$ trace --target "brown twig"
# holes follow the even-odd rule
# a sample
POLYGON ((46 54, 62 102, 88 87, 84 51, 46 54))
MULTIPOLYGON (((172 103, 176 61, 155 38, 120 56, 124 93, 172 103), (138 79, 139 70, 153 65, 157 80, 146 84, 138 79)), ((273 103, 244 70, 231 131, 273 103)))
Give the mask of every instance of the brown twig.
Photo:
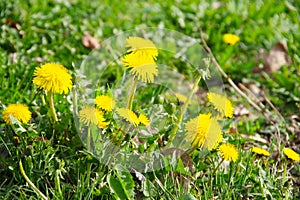
POLYGON ((201 40, 202 44, 203 45, 205 49, 211 57, 213 63, 214 63, 218 70, 222 75, 228 82, 233 88, 236 92, 237 92, 249 102, 254 108, 260 112, 263 110, 254 102, 242 91, 238 88, 238 87, 232 80, 223 70, 217 61, 211 50, 208 46, 205 40, 204 41, 203 33, 204 32, 200 31, 201 36, 201 40))
MULTIPOLYGON (((235 91, 248 101, 250 105, 258 111, 263 113, 263 114, 266 118, 270 119, 270 122, 273 123, 273 122, 270 118, 270 116, 272 116, 270 111, 266 108, 264 104, 262 104, 260 100, 251 92, 249 92, 253 99, 253 100, 246 95, 232 80, 223 70, 217 61, 211 50, 204 39, 202 29, 200 32, 201 41, 203 46, 208 53, 211 57, 213 63, 214 63, 218 70, 221 74, 227 81, 232 87, 235 91)), ((285 123, 285 121, 283 117, 280 113, 267 97, 264 94, 263 97, 265 100, 271 107, 283 122, 285 123)), ((249 90, 241 83, 239 83, 239 86, 245 89, 245 87, 247 92, 249 90)))

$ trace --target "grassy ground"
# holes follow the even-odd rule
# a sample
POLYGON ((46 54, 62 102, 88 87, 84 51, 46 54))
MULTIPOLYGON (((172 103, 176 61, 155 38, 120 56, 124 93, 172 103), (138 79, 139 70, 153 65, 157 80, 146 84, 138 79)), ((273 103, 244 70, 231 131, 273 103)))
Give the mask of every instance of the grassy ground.
POLYGON ((6 125, 0 117, 0 199, 37 199, 41 198, 23 177, 18 162, 22 161, 26 175, 40 191, 50 199, 124 199, 128 198, 147 199, 300 199, 300 165, 286 158, 283 153, 283 147, 290 147, 299 153, 300 141, 299 134, 300 102, 300 57, 299 13, 300 5, 298 1, 255 0, 237 1, 222 1, 221 7, 217 8, 216 2, 206 0, 199 3, 192 1, 165 1, 160 3, 153 1, 132 1, 128 2, 110 1, 86 1, 73 0, 65 1, 55 0, 51 1, 35 0, 19 1, 9 0, 0 2, 0 105, 2 109, 12 103, 23 103, 29 106, 33 116, 30 123, 24 126, 25 132, 18 127, 6 125), (181 165, 146 173, 140 176, 128 170, 117 167, 112 169, 102 164, 88 153, 77 134, 70 105, 71 95, 55 95, 56 109, 59 114, 60 123, 54 123, 48 113, 48 108, 41 100, 42 93, 32 83, 34 69, 46 62, 56 62, 66 66, 74 76, 74 69, 80 66, 83 59, 92 51, 82 45, 82 38, 85 33, 89 33, 101 41, 124 31, 135 29, 137 27, 162 27, 180 32, 195 38, 200 38, 200 30, 203 30, 208 45, 225 72, 237 83, 249 84, 253 82, 266 97, 262 102, 274 117, 265 117, 266 110, 259 113, 254 109, 225 81, 227 95, 232 101, 236 108, 241 105, 251 113, 247 115, 237 115, 229 122, 237 130, 225 135, 225 139, 236 145, 240 155, 237 161, 214 171, 220 160, 216 150, 202 157, 200 151, 196 151, 190 155, 196 171, 188 176, 187 180, 181 180, 186 172, 181 165), (275 43, 283 40, 287 41, 288 53, 292 61, 291 66, 284 66, 270 75, 266 73, 253 73, 253 69, 264 61, 255 61, 260 49, 270 50, 275 43), (233 33, 239 35, 241 41, 233 46, 229 46, 222 41, 222 36, 226 33, 233 33), (271 153, 271 157, 259 157, 248 150, 254 146, 267 148, 271 153), (265 99, 270 100, 285 120, 286 124, 279 120, 275 111, 265 99), (20 141, 16 140, 14 136, 19 136, 20 141))

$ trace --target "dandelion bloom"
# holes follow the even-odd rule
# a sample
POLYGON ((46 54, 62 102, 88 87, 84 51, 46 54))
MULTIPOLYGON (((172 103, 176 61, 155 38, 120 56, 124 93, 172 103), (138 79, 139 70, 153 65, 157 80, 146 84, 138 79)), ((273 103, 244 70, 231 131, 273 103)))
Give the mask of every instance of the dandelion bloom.
POLYGON ((12 125, 11 116, 15 118, 23 123, 28 123, 31 117, 31 113, 29 110, 28 106, 27 106, 23 104, 9 104, 5 109, 2 114, 3 116, 4 121, 9 125, 12 125))
POLYGON ((140 123, 140 121, 136 114, 132 111, 126 108, 117 108, 116 110, 118 114, 122 117, 127 121, 136 126, 140 123))
POLYGON ((234 34, 226 33, 228 34, 224 34, 223 37, 223 41, 228 44, 231 45, 233 45, 240 41, 240 40, 239 36, 238 36, 234 34))
POLYGON ((214 93, 209 93, 207 94, 209 102, 212 103, 216 110, 222 114, 222 116, 226 116, 227 117, 232 118, 234 109, 232 105, 231 101, 230 101, 224 96, 214 93))
POLYGON ((296 162, 300 161, 300 157, 299 154, 294 151, 290 148, 284 148, 284 149, 283 151, 286 156, 292 160, 296 161, 296 162))
POLYGON ((177 93, 175 95, 179 102, 181 103, 185 103, 187 99, 184 95, 177 93))
POLYGON ((135 54, 131 53, 126 55, 122 58, 122 61, 126 69, 131 68, 130 70, 131 74, 136 75, 139 81, 140 79, 142 82, 146 82, 150 83, 154 82, 154 76, 158 75, 158 71, 157 66, 153 58, 145 54, 135 54))
POLYGON ((218 149, 218 151, 225 160, 229 161, 231 160, 235 162, 237 160, 238 156, 238 152, 237 148, 233 145, 229 143, 225 143, 225 144, 220 145, 218 149))
POLYGON ((109 126, 109 122, 105 122, 104 113, 100 110, 96 108, 93 106, 86 106, 81 110, 79 112, 79 118, 81 122, 88 126, 91 125, 96 125, 101 128, 105 128, 108 124, 109 126))
POLYGON ((148 126, 150 123, 149 119, 143 114, 140 114, 138 118, 140 123, 146 126, 148 126))
POLYGON ((72 80, 71 82, 72 77, 71 76, 66 68, 59 64, 50 63, 46 63, 46 64, 36 68, 34 72, 34 74, 33 83, 39 87, 40 88, 53 93, 57 93, 62 94, 62 93, 67 94, 72 87, 72 80))
POLYGON ((266 156, 270 156, 270 153, 266 150, 261 148, 255 147, 254 147, 250 150, 253 152, 257 154, 266 156))
POLYGON ((128 37, 126 40, 126 46, 129 47, 128 52, 130 52, 134 54, 144 54, 153 58, 156 60, 156 58, 158 55, 158 50, 154 43, 152 41, 144 39, 145 38, 135 37, 128 37))
POLYGON ((185 129, 188 140, 192 142, 192 146, 193 145, 197 147, 206 148, 211 151, 215 146, 219 139, 222 134, 220 125, 219 124, 215 118, 211 118, 211 114, 200 114, 199 116, 188 121, 185 126, 185 129))
POLYGON ((110 97, 105 95, 100 95, 102 96, 97 96, 94 101, 98 108, 100 108, 106 111, 112 111, 113 107, 114 109, 115 104, 114 100, 110 97))

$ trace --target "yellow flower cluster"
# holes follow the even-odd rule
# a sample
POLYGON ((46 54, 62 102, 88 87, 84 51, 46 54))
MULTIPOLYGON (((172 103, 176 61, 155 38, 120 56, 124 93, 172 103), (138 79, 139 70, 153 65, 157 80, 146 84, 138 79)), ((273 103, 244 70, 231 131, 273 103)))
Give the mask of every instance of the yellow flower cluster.
POLYGON ((97 96, 94 100, 94 101, 98 108, 102 109, 106 111, 112 111, 112 109, 113 109, 115 105, 115 101, 110 97, 105 95, 100 95, 102 96, 97 96))
POLYGON ((294 151, 290 148, 284 148, 284 149, 283 151, 286 156, 290 159, 294 161, 299 162, 300 160, 300 155, 294 151))
POLYGON ((140 123, 146 126, 148 126, 150 123, 148 118, 143 114, 141 114, 138 116, 132 111, 126 108, 117 108, 116 110, 117 112, 121 117, 135 126, 138 126, 140 123))
POLYGON ((232 160, 234 163, 237 159, 239 154, 237 148, 233 145, 229 143, 225 143, 221 145, 220 145, 218 149, 218 151, 225 160, 230 161, 232 160))
POLYGON ((154 82, 154 76, 158 75, 158 71, 157 66, 155 61, 157 58, 158 54, 158 50, 153 42, 139 37, 129 37, 126 41, 126 46, 129 47, 128 52, 130 52, 121 59, 126 69, 131 69, 130 71, 133 75, 137 77, 137 79, 143 81, 141 82, 146 82, 150 83, 154 82))
POLYGON ((31 113, 29 110, 28 106, 27 106, 23 104, 10 104, 10 105, 6 107, 2 114, 3 114, 3 118, 6 124, 11 125, 12 125, 12 122, 11 117, 12 117, 23 123, 28 123, 31 117, 31 113))
POLYGON ((129 48, 127 52, 137 54, 145 54, 152 57, 156 60, 156 59, 158 55, 158 50, 154 43, 152 41, 144 39, 145 38, 135 37, 128 37, 126 40, 126 46, 129 48))
POLYGON ((185 103, 187 99, 184 95, 177 93, 175 95, 179 102, 181 103, 185 103))
POLYGON ((62 94, 62 93, 67 94, 72 87, 72 82, 71 80, 72 78, 67 69, 63 66, 59 64, 49 63, 47 63, 35 69, 34 74, 33 83, 39 87, 40 88, 53 93, 57 93, 62 94))
POLYGON ((227 117, 232 118, 234 109, 230 100, 229 101, 226 97, 219 94, 213 93, 208 93, 207 96, 210 103, 212 103, 216 110, 220 113, 223 118, 223 116, 227 117))
POLYGON ((261 148, 255 147, 254 146, 251 150, 252 152, 257 154, 266 156, 270 156, 270 153, 266 150, 261 148))
POLYGON ((228 44, 230 45, 234 45, 240 41, 240 40, 239 36, 238 36, 234 34, 226 33, 228 34, 224 34, 223 37, 223 41, 228 44))
POLYGON ((215 118, 211 118, 211 114, 201 114, 197 117, 192 119, 186 123, 185 128, 186 133, 188 140, 192 142, 192 143, 195 147, 206 148, 209 150, 211 150, 216 147, 216 145, 220 140, 221 137, 222 139, 222 133, 221 128, 219 124, 215 118))
POLYGON ((81 110, 80 110, 79 114, 79 118, 82 123, 88 126, 91 125, 96 125, 101 128, 104 128, 111 123, 107 122, 105 122, 104 114, 102 111, 98 109, 93 106, 86 106, 81 110))

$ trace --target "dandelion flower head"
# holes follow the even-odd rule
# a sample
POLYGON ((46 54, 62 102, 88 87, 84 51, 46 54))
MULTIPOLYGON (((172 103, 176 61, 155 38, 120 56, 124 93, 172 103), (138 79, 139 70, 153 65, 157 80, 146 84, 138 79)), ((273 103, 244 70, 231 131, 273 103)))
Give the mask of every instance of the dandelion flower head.
POLYGON ((113 109, 115 105, 115 101, 110 97, 105 95, 100 95, 102 96, 97 96, 94 101, 98 108, 100 108, 106 111, 112 111, 112 109, 113 109))
POLYGON ((140 123, 140 121, 136 114, 132 111, 126 108, 117 108, 116 110, 119 115, 124 119, 132 124, 136 126, 140 123))
POLYGON ((156 58, 158 55, 158 50, 154 43, 151 41, 140 37, 136 37, 132 36, 134 37, 128 37, 126 40, 126 46, 129 47, 128 52, 130 52, 134 54, 144 54, 151 57, 156 60, 156 58))
POLYGON ((226 144, 223 144, 219 146, 218 151, 225 160, 230 161, 231 161, 231 160, 235 162, 237 160, 238 156, 238 152, 237 148, 233 145, 229 143, 224 143, 226 144))
POLYGON ((266 150, 258 147, 254 147, 250 150, 253 152, 257 154, 266 156, 270 156, 270 153, 266 150))
POLYGON ((31 113, 29 110, 28 106, 27 106, 23 104, 9 104, 5 109, 2 114, 3 116, 3 118, 6 124, 11 125, 12 125, 11 116, 18 120, 19 121, 26 124, 27 123, 28 123, 31 117, 31 113))
POLYGON ((219 124, 215 118, 211 118, 211 114, 200 114, 199 116, 188 121, 185 126, 186 135, 188 140, 191 141, 192 145, 198 147, 203 148, 207 148, 208 150, 212 150, 215 146, 219 139, 222 134, 220 125, 219 124))
POLYGON ((96 108, 93 106, 86 106, 81 110, 79 112, 79 118, 81 122, 88 126, 91 125, 96 125, 100 127, 101 128, 105 128, 108 124, 109 126, 109 122, 105 122, 104 113, 100 110, 96 108))
POLYGON ((292 160, 298 162, 300 161, 300 157, 299 154, 294 151, 290 148, 284 148, 284 149, 283 151, 286 156, 292 160))
POLYGON ((46 63, 46 64, 36 68, 34 72, 34 74, 33 83, 39 87, 39 88, 53 93, 57 93, 62 94, 62 93, 67 94, 72 87, 72 80, 71 82, 72 77, 71 76, 66 68, 59 64, 50 63, 46 63))
POLYGON ((150 123, 149 119, 143 114, 140 114, 138 118, 140 123, 146 126, 148 126, 150 123))
POLYGON ((207 94, 209 102, 212 103, 216 110, 224 116, 231 118, 232 118, 234 109, 232 105, 231 101, 230 101, 224 96, 214 93, 209 93, 207 94))
POLYGON ((181 103, 185 103, 187 99, 184 95, 177 93, 175 95, 179 102, 181 103))
POLYGON ((226 33, 228 34, 224 34, 223 37, 223 41, 228 44, 230 45, 234 45, 240 41, 240 40, 239 36, 238 36, 234 34, 226 33))
POLYGON ((137 76, 138 80, 140 80, 143 82, 153 83, 154 81, 154 76, 158 75, 158 71, 157 66, 153 58, 144 54, 135 54, 131 53, 126 55, 122 58, 122 61, 126 69, 129 68, 130 68, 131 75, 132 74, 137 76))

